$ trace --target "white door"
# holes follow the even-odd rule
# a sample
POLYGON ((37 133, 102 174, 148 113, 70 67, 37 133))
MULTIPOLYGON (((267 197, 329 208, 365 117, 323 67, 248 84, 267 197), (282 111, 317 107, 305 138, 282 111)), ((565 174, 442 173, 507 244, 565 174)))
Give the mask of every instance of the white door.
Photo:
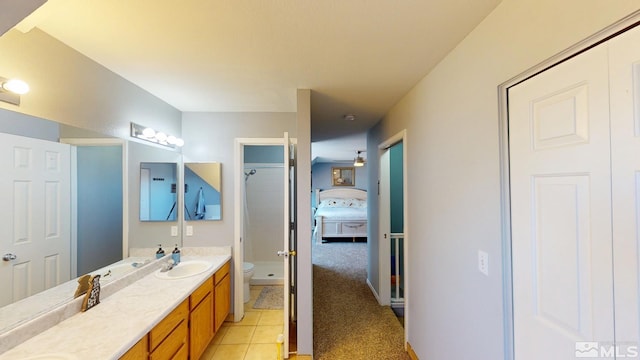
POLYGON ((290 140, 288 135, 285 131, 283 139, 284 157, 284 164, 283 168, 284 174, 284 207, 283 226, 284 230, 283 235, 283 250, 277 253, 282 256, 284 264, 284 281, 283 326, 284 343, 283 350, 283 358, 289 358, 289 336, 290 296, 291 289, 290 272, 290 256, 295 254, 290 251, 290 237, 292 233, 290 226, 291 222, 290 172, 290 140))
POLYGON ((639 281, 638 270, 640 214, 638 212, 640 205, 640 28, 621 34, 610 41, 610 82, 612 161, 613 246, 614 252, 615 309, 616 339, 623 354, 630 354, 628 346, 637 346, 640 342, 639 281))
POLYGON ((614 341, 611 215, 611 192, 607 50, 605 46, 599 46, 509 89, 509 127, 512 227, 514 342, 515 359, 520 360, 530 359, 565 360, 588 354, 595 342, 610 342, 614 341))
POLYGON ((4 170, 0 182, 0 226, 2 233, 0 240, 0 255, 10 254, 15 255, 15 259, 9 255, 0 262, 0 283, 4 285, 0 295, 0 307, 57 285, 70 279, 70 249, 71 245, 70 224, 70 145, 5 134, 0 134, 0 166, 4 170))

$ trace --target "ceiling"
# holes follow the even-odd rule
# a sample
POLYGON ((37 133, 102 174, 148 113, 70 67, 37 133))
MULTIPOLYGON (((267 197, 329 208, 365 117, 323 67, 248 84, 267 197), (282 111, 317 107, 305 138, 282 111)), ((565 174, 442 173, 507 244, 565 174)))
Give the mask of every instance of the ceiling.
POLYGON ((486 16, 501 0, 184 0, 50 0, 17 26, 22 32, 37 27, 182 111, 223 112, 296 112, 296 88, 311 89, 312 138, 315 156, 328 159, 353 158, 356 150, 365 148, 363 133, 375 123, 486 16), (322 153, 316 153, 320 142, 342 137, 344 141, 332 141, 322 153), (343 120, 345 114, 355 114, 356 120, 343 120))

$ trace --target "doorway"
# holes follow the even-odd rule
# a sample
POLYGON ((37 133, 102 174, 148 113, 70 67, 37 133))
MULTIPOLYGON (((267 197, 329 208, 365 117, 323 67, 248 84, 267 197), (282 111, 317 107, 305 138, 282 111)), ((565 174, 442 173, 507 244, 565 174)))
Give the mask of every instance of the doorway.
POLYGON ((406 165, 404 146, 406 139, 404 130, 379 145, 378 205, 379 219, 378 224, 379 300, 382 305, 390 305, 404 327, 405 323, 406 271, 405 255, 407 244, 405 217, 406 211, 406 165))
POLYGON ((71 218, 72 238, 72 277, 76 277, 120 260, 128 256, 128 222, 126 209, 128 208, 127 181, 127 153, 128 149, 126 140, 111 138, 62 138, 59 142, 72 145, 72 214, 71 218))
POLYGON ((234 297, 234 313, 235 321, 241 321, 246 312, 267 309, 282 310, 282 334, 284 358, 288 358, 290 343, 295 343, 295 331, 290 331, 291 324, 295 324, 295 266, 290 266, 295 260, 295 221, 292 217, 294 213, 292 205, 295 198, 295 188, 290 184, 295 183, 293 163, 290 155, 295 153, 295 146, 291 145, 287 132, 283 138, 267 139, 236 139, 235 194, 235 231, 234 258, 239 259, 236 263, 236 275, 234 297), (265 299, 277 300, 266 306, 265 299), (252 276, 245 279, 245 271, 252 276))

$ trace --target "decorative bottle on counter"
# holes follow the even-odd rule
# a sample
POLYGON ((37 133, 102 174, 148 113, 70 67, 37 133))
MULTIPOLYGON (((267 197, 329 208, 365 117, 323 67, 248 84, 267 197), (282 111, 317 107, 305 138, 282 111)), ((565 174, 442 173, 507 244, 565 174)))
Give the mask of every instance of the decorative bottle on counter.
POLYGON ((158 244, 159 248, 156 253, 156 259, 159 259, 165 256, 165 251, 162 249, 161 244, 158 244))

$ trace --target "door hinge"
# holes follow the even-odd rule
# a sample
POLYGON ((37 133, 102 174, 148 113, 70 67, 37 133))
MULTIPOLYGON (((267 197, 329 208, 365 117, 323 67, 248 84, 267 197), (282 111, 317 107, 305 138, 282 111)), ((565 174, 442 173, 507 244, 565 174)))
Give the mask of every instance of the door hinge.
POLYGON ((290 294, 295 294, 296 289, 295 286, 296 285, 291 285, 290 288, 290 294))
POLYGON ((290 229, 289 227, 290 231, 296 230, 295 229, 295 222, 290 222, 290 229))

